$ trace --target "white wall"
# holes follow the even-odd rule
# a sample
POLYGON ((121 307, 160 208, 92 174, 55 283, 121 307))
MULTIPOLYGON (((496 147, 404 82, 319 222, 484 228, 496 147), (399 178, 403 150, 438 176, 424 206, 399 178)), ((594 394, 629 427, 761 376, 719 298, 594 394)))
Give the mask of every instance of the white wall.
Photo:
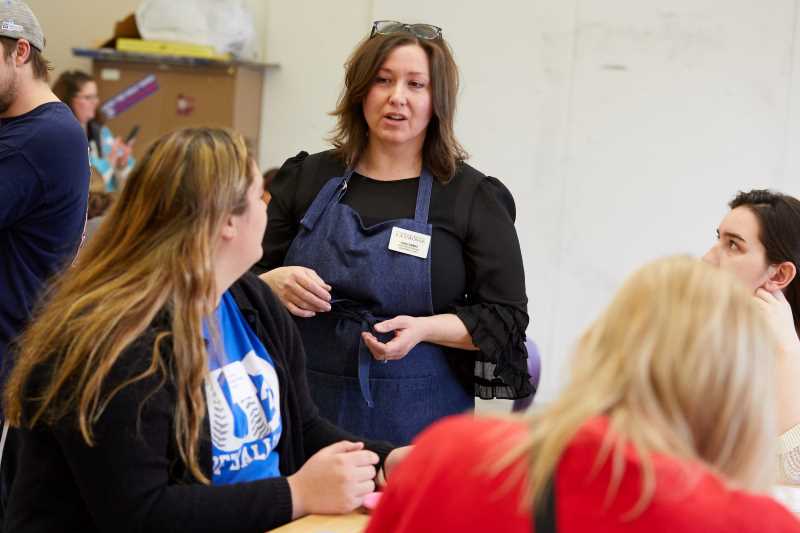
POLYGON ((348 0, 344 2, 328 2, 321 0, 268 1, 265 57, 267 62, 280 64, 279 68, 268 68, 265 79, 262 125, 261 168, 281 165, 287 158, 302 150, 312 153, 328 148, 325 140, 336 122, 327 114, 334 109, 344 78, 343 64, 363 34, 363 28, 369 24, 371 4, 370 0, 348 0))
POLYGON ((700 254, 711 244, 715 227, 737 189, 770 186, 800 194, 798 145, 800 136, 800 40, 793 38, 800 24, 798 0, 772 0, 768 6, 749 0, 676 0, 660 3, 637 0, 423 1, 284 2, 272 0, 268 8, 266 58, 282 63, 279 70, 268 75, 262 152, 271 166, 302 149, 315 151, 326 147, 323 137, 334 123, 324 114, 333 108, 340 89, 343 63, 356 41, 367 33, 372 19, 424 21, 442 26, 460 64, 462 84, 456 131, 479 169, 501 178, 514 193, 518 207, 517 227, 523 249, 532 322, 529 332, 545 353, 542 399, 551 398, 562 382, 564 361, 576 336, 603 307, 626 274, 649 259, 672 253, 700 254))
MULTIPOLYGON (((646 3, 631 1, 580 4, 577 10, 569 124, 565 141, 568 158, 563 162, 564 190, 559 239, 562 247, 554 266, 559 272, 550 296, 555 308, 544 328, 551 328, 550 347, 561 358, 578 330, 603 306, 624 274, 647 259, 674 252, 700 253, 708 246, 727 199, 738 189, 783 185, 782 167, 786 149, 795 1, 772 2, 769 10, 748 1, 692 1, 673 2, 669 11, 641 7, 646 3)), ((526 260, 536 262, 534 240, 527 240, 526 260)), ((558 380, 547 380, 547 393, 552 391, 558 380)))
POLYGON ((800 39, 796 38, 800 30, 800 2, 795 2, 794 11, 794 47, 792 55, 792 62, 789 66, 792 78, 789 87, 788 102, 787 106, 790 110, 786 136, 784 165, 782 169, 779 186, 785 190, 797 192, 800 181, 800 154, 798 150, 800 146, 800 98, 796 97, 800 84, 800 39))

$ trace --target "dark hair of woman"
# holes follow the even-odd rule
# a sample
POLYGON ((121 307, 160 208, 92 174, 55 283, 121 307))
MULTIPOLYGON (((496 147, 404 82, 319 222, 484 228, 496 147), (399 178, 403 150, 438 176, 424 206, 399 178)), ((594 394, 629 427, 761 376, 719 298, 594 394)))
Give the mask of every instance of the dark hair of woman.
MULTIPOLYGON (((735 198, 728 204, 731 209, 744 206, 751 210, 758 220, 760 231, 759 237, 765 249, 767 261, 771 264, 789 261, 800 271, 800 200, 791 196, 766 190, 753 190, 746 192, 739 192, 735 198)), ((800 332, 800 276, 796 276, 784 290, 785 296, 791 307, 796 329, 800 332)))
MULTIPOLYGON (((52 88, 53 93, 63 102, 72 109, 74 99, 80 92, 86 83, 95 81, 91 75, 79 70, 72 70, 61 73, 53 85, 52 88)), ((96 117, 87 123, 87 136, 89 141, 94 141, 98 152, 99 157, 103 157, 100 135, 101 126, 104 122, 102 113, 98 110, 96 117)))

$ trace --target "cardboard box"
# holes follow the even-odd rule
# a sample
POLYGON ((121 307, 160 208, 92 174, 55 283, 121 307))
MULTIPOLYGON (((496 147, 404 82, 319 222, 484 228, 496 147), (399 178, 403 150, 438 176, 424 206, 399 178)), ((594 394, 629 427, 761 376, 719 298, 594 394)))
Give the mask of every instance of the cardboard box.
POLYGON ((101 48, 116 48, 116 43, 118 38, 122 38, 141 39, 141 35, 136 24, 135 15, 131 13, 123 19, 116 22, 113 34, 111 38, 100 43, 98 47, 101 48))

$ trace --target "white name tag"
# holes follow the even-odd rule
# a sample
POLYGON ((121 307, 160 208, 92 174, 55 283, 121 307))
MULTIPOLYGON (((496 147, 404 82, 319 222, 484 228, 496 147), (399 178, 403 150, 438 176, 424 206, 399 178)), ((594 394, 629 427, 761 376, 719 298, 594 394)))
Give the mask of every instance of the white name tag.
POLYGON ((427 259, 431 236, 397 227, 393 227, 390 240, 388 247, 389 249, 397 252, 422 258, 427 259))

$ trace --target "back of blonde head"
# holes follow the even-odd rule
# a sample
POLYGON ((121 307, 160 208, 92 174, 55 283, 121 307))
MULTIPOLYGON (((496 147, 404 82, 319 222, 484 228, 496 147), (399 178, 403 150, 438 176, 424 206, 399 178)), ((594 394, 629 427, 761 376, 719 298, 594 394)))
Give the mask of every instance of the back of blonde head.
POLYGON ((634 514, 645 507, 654 489, 655 480, 648 455, 660 452, 691 461, 701 461, 717 473, 749 489, 765 489, 774 474, 772 444, 776 434, 773 378, 776 347, 769 327, 755 306, 751 294, 729 275, 685 256, 655 261, 631 275, 609 306, 580 338, 573 361, 571 379, 558 399, 541 412, 531 415, 529 439, 509 457, 529 454, 529 495, 538 503, 567 445, 588 418, 607 415, 612 432, 621 438, 612 445, 611 458, 615 467, 612 485, 621 479, 623 443, 634 445, 641 459, 645 484, 634 514))
POLYGON ((212 257, 219 230, 229 215, 242 213, 246 208, 246 192, 253 178, 244 139, 238 134, 222 129, 190 128, 167 134, 153 143, 131 174, 109 216, 86 249, 80 253, 77 263, 55 282, 29 328, 20 339, 17 360, 4 394, 6 416, 15 425, 53 424, 65 416, 74 417, 86 442, 92 444, 92 427, 111 397, 127 384, 157 373, 174 380, 176 387, 175 436, 180 454, 196 478, 206 481, 199 468, 196 455, 198 437, 205 410, 202 385, 207 365, 200 321, 214 309, 216 294, 212 257), (144 332, 161 309, 167 310, 171 318, 170 330, 157 336, 149 369, 112 389, 104 382, 125 349, 144 332), (162 357, 161 342, 168 339, 174 355, 169 362, 162 357))

